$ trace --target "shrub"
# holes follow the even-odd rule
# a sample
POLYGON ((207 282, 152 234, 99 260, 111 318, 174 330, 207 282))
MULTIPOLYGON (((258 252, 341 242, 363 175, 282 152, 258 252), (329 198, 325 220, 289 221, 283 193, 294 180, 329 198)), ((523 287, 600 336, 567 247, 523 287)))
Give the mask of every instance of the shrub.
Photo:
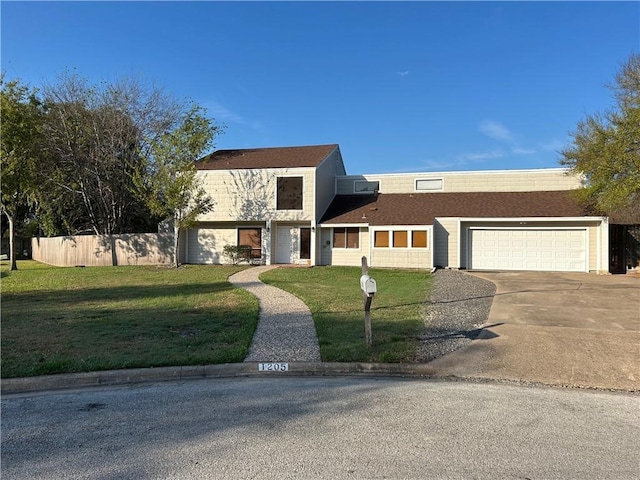
POLYGON ((223 255, 229 259, 229 262, 235 265, 243 261, 250 263, 251 261, 251 247, 246 245, 225 245, 223 248, 223 255))

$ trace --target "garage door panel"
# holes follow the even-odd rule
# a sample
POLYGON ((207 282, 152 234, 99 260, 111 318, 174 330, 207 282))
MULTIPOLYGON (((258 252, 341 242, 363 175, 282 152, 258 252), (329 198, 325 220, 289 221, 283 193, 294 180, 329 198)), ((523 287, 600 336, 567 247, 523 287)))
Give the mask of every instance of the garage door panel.
POLYGON ((469 235, 470 249, 469 269, 495 270, 573 271, 587 272, 587 229, 492 229, 472 228, 469 235))

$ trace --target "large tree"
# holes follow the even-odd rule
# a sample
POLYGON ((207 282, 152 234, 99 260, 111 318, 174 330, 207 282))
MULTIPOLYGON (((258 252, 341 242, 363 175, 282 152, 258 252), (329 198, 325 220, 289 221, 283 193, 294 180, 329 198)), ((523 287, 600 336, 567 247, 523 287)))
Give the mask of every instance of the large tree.
POLYGON ((215 136, 221 132, 221 128, 206 116, 202 108, 192 104, 185 112, 180 121, 170 130, 157 137, 150 145, 147 157, 147 170, 138 178, 137 183, 149 207, 153 213, 172 222, 174 231, 174 266, 179 267, 178 250, 180 231, 191 227, 200 215, 210 212, 214 206, 214 201, 206 191, 197 172, 195 162, 213 147, 215 136))
POLYGON ((1 91, 0 118, 0 167, 1 197, 0 208, 8 220, 11 270, 16 270, 15 240, 18 224, 28 211, 37 187, 36 173, 39 166, 37 158, 39 145, 41 140, 41 129, 43 114, 43 107, 34 90, 16 80, 5 81, 4 76, 0 76, 1 91))
POLYGON ((146 168, 144 155, 151 143, 179 119, 180 112, 179 103, 158 89, 146 87, 136 80, 126 79, 92 85, 75 74, 64 74, 53 84, 44 87, 44 98, 49 110, 43 126, 46 140, 41 171, 42 187, 39 192, 40 217, 47 234, 76 234, 80 233, 113 234, 137 231, 150 227, 149 211, 136 195, 134 178, 146 168))
POLYGON ((576 131, 572 133, 573 143, 562 151, 561 164, 570 167, 572 171, 584 174, 585 179, 584 188, 580 192, 583 201, 597 213, 611 215, 621 210, 637 209, 640 204, 640 55, 634 53, 615 76, 615 84, 608 86, 614 93, 615 107, 603 114, 589 115, 577 125, 576 131))

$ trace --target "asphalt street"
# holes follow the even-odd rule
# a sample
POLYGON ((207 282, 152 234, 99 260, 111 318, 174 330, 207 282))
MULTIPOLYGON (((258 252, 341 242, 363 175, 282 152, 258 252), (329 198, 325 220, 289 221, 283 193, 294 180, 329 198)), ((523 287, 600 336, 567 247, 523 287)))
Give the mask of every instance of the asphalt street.
POLYGON ((640 396, 629 394, 445 381, 358 378, 288 378, 221 379, 102 388, 39 394, 5 395, 2 400, 1 465, 3 479, 267 479, 415 478, 514 479, 624 479, 640 477, 640 396))

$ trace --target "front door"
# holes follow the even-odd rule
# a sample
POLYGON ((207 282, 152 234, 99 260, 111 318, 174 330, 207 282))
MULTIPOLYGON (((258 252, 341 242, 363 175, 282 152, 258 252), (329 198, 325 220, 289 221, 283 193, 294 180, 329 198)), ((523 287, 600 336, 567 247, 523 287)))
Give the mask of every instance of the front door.
POLYGON ((276 263, 283 264, 288 264, 293 263, 293 242, 294 228, 287 226, 279 226, 277 230, 277 242, 276 263))

